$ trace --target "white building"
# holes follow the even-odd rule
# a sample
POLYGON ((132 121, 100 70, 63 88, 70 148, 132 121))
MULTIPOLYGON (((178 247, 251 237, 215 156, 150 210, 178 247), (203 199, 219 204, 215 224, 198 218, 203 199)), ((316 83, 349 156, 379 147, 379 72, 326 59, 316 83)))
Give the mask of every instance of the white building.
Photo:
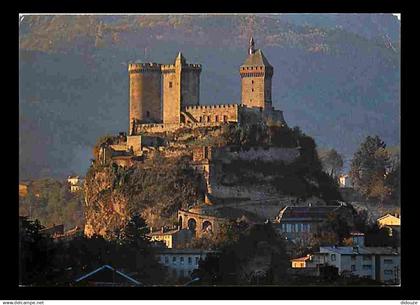
POLYGON ((339 186, 342 188, 349 188, 353 187, 351 179, 349 175, 341 175, 339 178, 339 186))
POLYGON ((353 246, 338 247, 336 246, 328 246, 326 247, 320 247, 319 253, 325 260, 326 264, 337 267, 339 274, 343 275, 347 274, 370 278, 388 284, 400 284, 400 254, 395 248, 389 247, 375 247, 353 246))
POLYGON ((210 253, 215 253, 215 251, 211 251, 199 249, 173 249, 163 248, 156 251, 159 262, 167 268, 170 276, 174 278, 178 278, 185 277, 190 278, 193 270, 198 268, 199 263, 200 259, 204 259, 210 253))
POLYGON ((80 190, 83 182, 83 179, 79 178, 79 176, 68 176, 67 181, 70 187, 70 191, 72 192, 76 192, 80 190))

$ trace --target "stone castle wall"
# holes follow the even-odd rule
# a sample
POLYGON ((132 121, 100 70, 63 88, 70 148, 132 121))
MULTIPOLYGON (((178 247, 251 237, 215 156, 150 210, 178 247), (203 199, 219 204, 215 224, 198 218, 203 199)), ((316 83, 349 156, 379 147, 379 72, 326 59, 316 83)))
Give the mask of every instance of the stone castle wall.
POLYGON ((168 124, 180 124, 181 100, 181 81, 180 74, 175 65, 162 65, 163 81, 162 85, 163 97, 163 123, 168 124))
POLYGON ((235 104, 224 104, 220 105, 207 105, 187 106, 184 111, 189 114, 198 123, 204 124, 209 123, 213 123, 218 124, 216 123, 238 122, 239 118, 239 105, 235 104))
POLYGON ((130 130, 132 129, 133 118, 137 123, 161 122, 162 118, 161 93, 161 71, 160 64, 151 63, 149 64, 129 64, 128 70, 129 72, 129 78, 130 112, 129 116, 130 130))
POLYGON ((240 71, 241 79, 242 104, 251 107, 260 107, 265 108, 267 103, 271 104, 271 81, 273 69, 271 68, 260 66, 253 67, 241 67, 240 71))

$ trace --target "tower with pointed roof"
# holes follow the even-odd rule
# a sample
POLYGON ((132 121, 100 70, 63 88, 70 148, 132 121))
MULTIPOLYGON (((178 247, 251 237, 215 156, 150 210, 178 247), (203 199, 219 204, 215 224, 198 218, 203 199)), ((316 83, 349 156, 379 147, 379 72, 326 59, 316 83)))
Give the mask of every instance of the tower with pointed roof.
POLYGON ((181 123, 185 107, 199 105, 199 96, 201 65, 197 64, 188 64, 184 56, 179 52, 173 64, 169 65, 162 65, 161 69, 163 76, 162 88, 163 96, 163 124, 181 123))
POLYGON ((242 96, 241 101, 242 105, 253 108, 268 109, 272 109, 272 82, 273 68, 260 49, 255 50, 254 40, 252 36, 249 43, 248 56, 244 63, 240 68, 241 84, 241 92, 242 96))

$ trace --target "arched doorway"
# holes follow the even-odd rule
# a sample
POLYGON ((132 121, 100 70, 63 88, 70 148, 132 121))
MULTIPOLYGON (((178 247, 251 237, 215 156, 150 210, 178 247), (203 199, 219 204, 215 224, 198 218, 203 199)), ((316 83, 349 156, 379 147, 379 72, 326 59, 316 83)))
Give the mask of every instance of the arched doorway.
POLYGON ((212 230, 212 225, 210 221, 204 221, 202 225, 202 230, 205 232, 211 232, 212 230))
POLYGON ((183 228, 182 217, 183 216, 179 216, 179 218, 178 225, 181 230, 183 228))
POLYGON ((190 218, 188 221, 188 229, 193 232, 197 231, 196 230, 196 220, 194 218, 190 218))

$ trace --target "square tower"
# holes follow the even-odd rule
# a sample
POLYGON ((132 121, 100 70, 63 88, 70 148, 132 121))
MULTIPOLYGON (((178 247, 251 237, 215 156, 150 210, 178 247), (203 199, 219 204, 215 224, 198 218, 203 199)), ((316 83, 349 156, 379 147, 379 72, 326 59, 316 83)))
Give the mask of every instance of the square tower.
POLYGON ((254 41, 251 37, 248 55, 247 59, 240 68, 241 84, 241 91, 242 95, 241 104, 250 107, 257 107, 263 109, 272 109, 272 82, 273 68, 260 49, 254 51, 254 41))
POLYGON ((188 64, 182 54, 179 52, 174 64, 161 66, 163 77, 162 89, 163 93, 163 124, 174 123, 182 123, 182 114, 187 106, 192 106, 199 105, 199 97, 200 81, 201 65, 197 64, 188 64))

